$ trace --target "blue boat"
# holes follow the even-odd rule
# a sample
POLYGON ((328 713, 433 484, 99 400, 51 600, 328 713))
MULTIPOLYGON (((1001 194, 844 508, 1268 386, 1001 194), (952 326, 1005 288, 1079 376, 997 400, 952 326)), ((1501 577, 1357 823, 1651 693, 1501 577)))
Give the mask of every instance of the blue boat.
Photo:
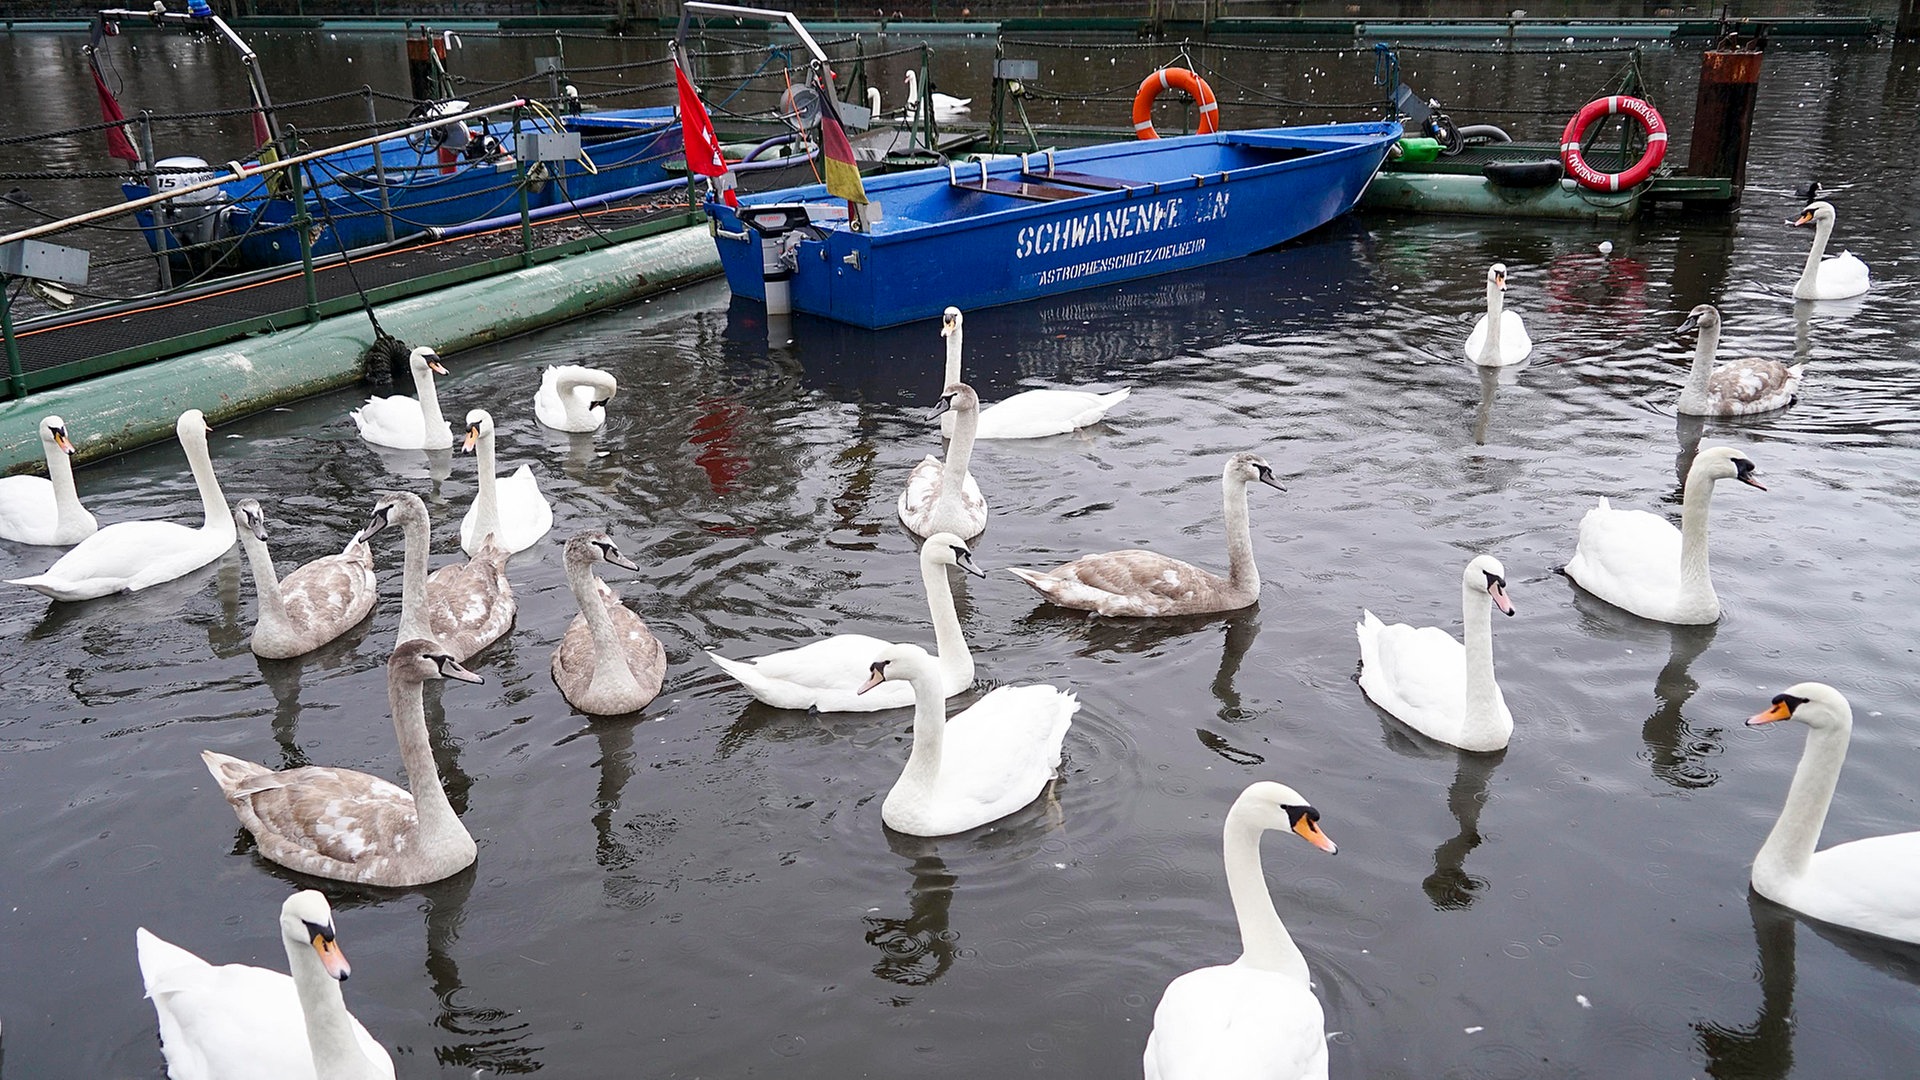
MULTIPOLYGON (((305 197, 315 255, 358 249, 446 227, 518 213, 520 207, 513 127, 496 121, 471 140, 469 153, 444 154, 432 140, 398 137, 381 141, 378 160, 371 145, 330 154, 304 166, 305 197)), ((298 262, 302 250, 292 223, 297 209, 283 179, 251 177, 187 195, 134 213, 152 250, 173 252, 177 269, 226 273, 298 262)), ((593 201, 612 193, 673 179, 668 167, 682 158, 680 130, 671 107, 651 107, 562 117, 561 129, 579 133, 592 167, 577 161, 537 164, 529 174, 529 209, 593 201)), ((157 165, 207 171, 163 173, 160 190, 217 174, 200 158, 169 158, 157 165)), ((124 196, 131 201, 150 194, 145 182, 123 182, 124 196)), ((550 121, 532 118, 523 123, 522 135, 553 128, 550 121)))
POLYGON ((980 308, 1161 274, 1242 257, 1303 235, 1352 208, 1402 132, 1397 122, 1373 122, 1246 130, 1116 143, 867 178, 866 195, 881 206, 880 218, 859 232, 821 184, 742 197, 739 209, 709 200, 720 257, 733 292, 780 308, 786 293, 793 310, 873 329, 936 316, 947 306, 980 308))

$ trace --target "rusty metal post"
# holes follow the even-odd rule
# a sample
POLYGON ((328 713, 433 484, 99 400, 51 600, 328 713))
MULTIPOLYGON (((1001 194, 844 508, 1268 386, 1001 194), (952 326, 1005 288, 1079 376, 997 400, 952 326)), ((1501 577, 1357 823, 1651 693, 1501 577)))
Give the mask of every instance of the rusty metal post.
POLYGON ((1762 53, 1756 48, 1712 49, 1703 55, 1687 169, 1690 175, 1731 178, 1733 201, 1737 203, 1743 190, 1751 129, 1762 64, 1762 53))

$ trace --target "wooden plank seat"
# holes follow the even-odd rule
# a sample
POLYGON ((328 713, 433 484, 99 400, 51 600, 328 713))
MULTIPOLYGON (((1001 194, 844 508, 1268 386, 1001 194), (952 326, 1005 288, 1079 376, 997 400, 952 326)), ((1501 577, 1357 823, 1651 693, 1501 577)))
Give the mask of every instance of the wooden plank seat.
POLYGON ((1144 181, 1132 181, 1066 170, 1057 170, 1049 168, 1046 172, 1023 172, 1023 178, 1035 181, 1048 181, 1103 191, 1126 190, 1153 185, 1144 181))
POLYGON ((954 167, 949 166, 949 185, 954 188, 1035 201, 1055 201, 1084 197, 1092 193, 1088 190, 1060 187, 1030 179, 1015 180, 987 175, 983 166, 980 175, 964 177, 958 174, 954 167))

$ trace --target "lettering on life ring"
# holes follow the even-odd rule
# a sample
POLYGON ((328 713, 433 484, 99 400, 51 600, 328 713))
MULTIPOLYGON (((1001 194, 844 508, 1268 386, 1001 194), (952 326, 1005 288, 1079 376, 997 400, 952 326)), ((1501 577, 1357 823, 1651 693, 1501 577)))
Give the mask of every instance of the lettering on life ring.
POLYGON ((1641 98, 1616 95, 1590 101, 1569 121, 1561 137, 1561 159, 1570 174, 1583 186, 1592 190, 1615 192, 1633 187, 1648 179, 1664 158, 1667 149, 1668 133, 1662 117, 1651 104, 1641 98), (1585 161, 1582 150, 1582 141, 1587 129, 1607 116, 1624 113, 1638 121, 1646 133, 1647 148, 1637 162, 1620 174, 1600 173, 1585 161))
POLYGON ((1133 101, 1132 118, 1137 137, 1142 140, 1159 138, 1151 120, 1152 106, 1161 92, 1167 89, 1180 89, 1189 95, 1200 107, 1200 118, 1197 128, 1197 134, 1210 134, 1218 131, 1218 107, 1215 95, 1206 81, 1190 70, 1182 68, 1163 68, 1149 75, 1142 83, 1133 101))

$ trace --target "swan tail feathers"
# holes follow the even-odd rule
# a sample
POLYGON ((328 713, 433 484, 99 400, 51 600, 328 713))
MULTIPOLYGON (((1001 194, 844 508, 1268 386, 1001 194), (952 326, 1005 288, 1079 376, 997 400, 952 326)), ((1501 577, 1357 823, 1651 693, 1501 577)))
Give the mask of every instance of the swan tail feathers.
POLYGON ((813 705, 812 699, 802 700, 803 695, 769 678, 757 669, 752 661, 731 660, 709 650, 705 653, 713 663, 747 690, 755 699, 778 708, 803 709, 813 705))
POLYGON ((146 997, 153 998, 173 990, 172 979, 179 974, 205 970, 211 967, 204 959, 185 949, 159 938, 142 926, 136 929, 136 940, 138 964, 142 974, 146 997))
POLYGON ((281 786, 273 778, 274 772, 259 764, 207 750, 202 752, 202 759, 228 801, 236 801, 250 795, 281 786))

